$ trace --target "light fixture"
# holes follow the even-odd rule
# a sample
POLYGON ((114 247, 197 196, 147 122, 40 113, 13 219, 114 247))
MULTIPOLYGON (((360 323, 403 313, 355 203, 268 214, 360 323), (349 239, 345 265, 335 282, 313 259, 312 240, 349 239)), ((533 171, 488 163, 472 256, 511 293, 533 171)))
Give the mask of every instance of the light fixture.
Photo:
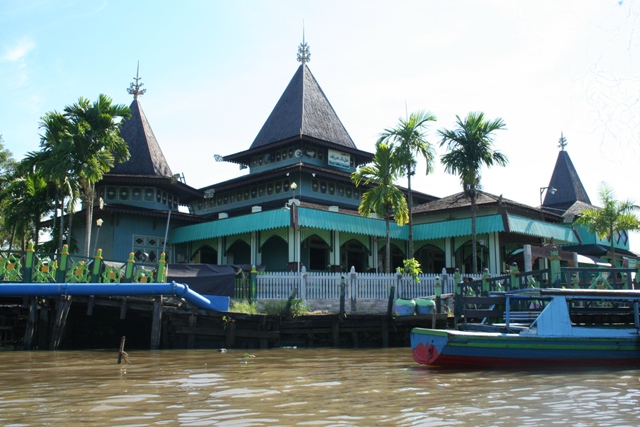
POLYGON ((98 241, 101 227, 103 224, 103 220, 100 218, 99 217, 96 221, 96 225, 97 229, 96 234, 93 251, 94 255, 95 254, 97 250, 98 241))

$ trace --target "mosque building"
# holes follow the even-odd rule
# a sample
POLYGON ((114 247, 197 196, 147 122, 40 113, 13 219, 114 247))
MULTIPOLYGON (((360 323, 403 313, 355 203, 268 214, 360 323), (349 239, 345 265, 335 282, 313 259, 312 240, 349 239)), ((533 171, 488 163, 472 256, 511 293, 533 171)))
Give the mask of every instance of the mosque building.
MULTIPOLYGON (((130 147, 131 159, 115 166, 95 187, 102 202, 95 205, 94 217, 103 221, 93 237, 107 259, 126 259, 132 251, 139 262, 155 262, 164 251, 170 263, 191 263, 256 265, 267 271, 350 271, 382 271, 385 257, 386 225, 383 218, 361 216, 358 211, 362 195, 369 187, 353 185, 351 174, 359 167, 371 162, 374 154, 358 149, 309 68, 310 54, 308 46, 303 40, 296 55, 300 65, 249 148, 236 153, 216 157, 217 161, 236 163, 250 173, 198 189, 187 186, 182 174, 172 172, 140 104, 139 97, 145 93, 138 75, 128 91, 134 98, 130 106, 132 117, 122 124, 121 134, 130 147)), ((586 255, 585 261, 607 258, 609 244, 571 226, 573 217, 592 205, 565 148, 566 142, 562 147, 548 187, 540 188, 546 195, 541 207, 532 207, 481 191, 477 198, 477 246, 478 266, 493 273, 504 271, 513 262, 520 264, 523 245, 541 246, 552 243, 586 255)), ((404 259, 416 257, 425 273, 439 273, 444 269, 470 272, 472 256, 470 202, 462 193, 440 198, 413 189, 414 254, 408 254, 408 225, 390 224, 392 268, 401 266, 404 259)), ((614 237, 621 254, 632 256, 626 233, 614 237)), ((73 235, 84 236, 82 221, 76 221, 73 235)))

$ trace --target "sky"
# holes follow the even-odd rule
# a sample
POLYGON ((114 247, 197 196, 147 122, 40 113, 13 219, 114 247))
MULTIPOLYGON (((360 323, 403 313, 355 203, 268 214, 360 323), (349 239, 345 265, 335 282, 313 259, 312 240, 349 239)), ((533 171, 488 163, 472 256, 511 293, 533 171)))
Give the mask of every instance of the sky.
MULTIPOLYGON (((76 102, 81 95, 95 101, 101 92, 113 98, 115 103, 129 105, 133 99, 126 91, 136 74, 137 63, 146 93, 139 100, 173 173, 183 173, 188 185, 199 188, 245 174, 235 164, 215 163, 213 154, 228 155, 248 149, 299 66, 295 53, 304 36, 311 53, 309 67, 359 150, 373 152, 377 136, 412 111, 428 110, 439 119, 427 129, 427 138, 442 156, 437 130, 454 128, 457 116, 464 117, 471 111, 483 111, 488 119, 501 117, 507 129, 496 133, 495 148, 509 157, 509 166, 482 170, 482 190, 533 206, 539 206, 541 189, 548 186, 558 154, 561 133, 567 138, 567 150, 593 204, 597 205, 603 181, 614 189, 617 200, 640 200, 640 2, 628 0, 511 0, 283 1, 158 1, 4 0, 0 2, 0 135, 16 160, 39 148, 39 125, 42 115, 76 102)), ((446 174, 440 162, 428 176, 421 161, 412 188, 440 198, 461 191, 458 177, 446 174)), ((631 249, 640 254, 640 233, 631 235, 631 249)))

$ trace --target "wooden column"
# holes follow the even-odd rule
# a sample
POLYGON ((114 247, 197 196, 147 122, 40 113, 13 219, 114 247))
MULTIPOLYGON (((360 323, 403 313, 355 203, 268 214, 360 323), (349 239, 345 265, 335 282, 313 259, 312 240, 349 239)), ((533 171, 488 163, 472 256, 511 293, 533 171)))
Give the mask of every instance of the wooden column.
POLYGON ((156 296, 154 299, 152 320, 151 337, 150 350, 157 350, 160 344, 162 319, 163 305, 163 296, 156 296))

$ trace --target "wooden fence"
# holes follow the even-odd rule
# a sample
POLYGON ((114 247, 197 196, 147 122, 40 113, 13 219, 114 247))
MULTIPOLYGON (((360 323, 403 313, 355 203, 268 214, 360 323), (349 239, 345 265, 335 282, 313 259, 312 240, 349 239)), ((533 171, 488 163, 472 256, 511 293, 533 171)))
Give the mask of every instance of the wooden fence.
MULTIPOLYGON (((335 300, 340 298, 341 286, 343 280, 345 285, 345 298, 354 299, 387 300, 392 286, 394 287, 397 297, 410 299, 415 298, 433 296, 437 294, 436 283, 440 286, 439 292, 443 294, 454 293, 455 289, 454 275, 423 274, 418 276, 419 280, 415 281, 409 276, 394 274, 371 273, 293 272, 267 272, 257 274, 253 287, 250 278, 236 280, 236 298, 259 300, 280 300, 288 298, 296 288, 298 298, 306 300, 335 300)), ((479 280, 483 275, 467 275, 479 280)))

